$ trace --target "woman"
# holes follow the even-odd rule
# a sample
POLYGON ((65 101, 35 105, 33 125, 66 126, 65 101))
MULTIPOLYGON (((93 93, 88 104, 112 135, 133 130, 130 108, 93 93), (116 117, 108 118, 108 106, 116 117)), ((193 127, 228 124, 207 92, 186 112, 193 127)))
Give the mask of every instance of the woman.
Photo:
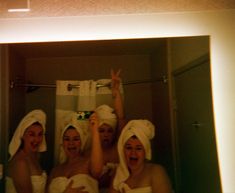
POLYGON ((34 110, 29 113, 22 119, 17 128, 9 145, 10 160, 9 161, 7 174, 6 181, 6 193, 45 193, 46 177, 46 173, 42 169, 40 165, 39 158, 39 152, 46 151, 45 132, 46 114, 41 110, 34 110))
POLYGON ((85 155, 83 151, 87 141, 89 133, 87 129, 88 129, 85 121, 81 120, 78 120, 78 113, 71 113, 71 119, 64 129, 62 133, 62 143, 63 149, 65 156, 65 162, 53 168, 48 181, 47 190, 48 193, 81 193, 85 192, 92 193, 98 193, 98 185, 97 178, 99 178, 102 170, 103 164, 103 160, 101 147, 99 135, 98 130, 98 124, 99 124, 97 116, 95 113, 90 116, 89 121, 89 128, 91 131, 91 150, 90 155, 85 155))
POLYGON ((118 141, 118 150, 120 161, 119 165, 115 174, 112 186, 109 192, 112 193, 171 193, 171 186, 170 181, 167 174, 162 166, 148 162, 151 158, 151 145, 150 141, 154 136, 154 127, 152 123, 147 120, 132 120, 125 126, 122 132, 118 141))
POLYGON ((104 159, 104 165, 101 177, 100 176, 99 181, 100 193, 107 192, 107 188, 110 186, 110 182, 111 177, 114 173, 119 160, 118 159, 118 155, 116 143, 125 122, 124 118, 123 105, 122 97, 120 91, 120 84, 121 80, 119 75, 121 71, 113 72, 115 71, 111 70, 112 85, 112 93, 114 104, 114 109, 107 105, 102 105, 96 108, 95 111, 96 112, 100 122, 99 127, 99 131, 104 159))

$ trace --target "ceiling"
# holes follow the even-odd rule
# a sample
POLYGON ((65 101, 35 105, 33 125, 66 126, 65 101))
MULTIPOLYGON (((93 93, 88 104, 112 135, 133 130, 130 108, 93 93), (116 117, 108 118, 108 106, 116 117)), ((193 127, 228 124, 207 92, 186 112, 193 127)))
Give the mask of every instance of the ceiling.
POLYGON ((82 56, 113 55, 122 55, 145 54, 150 54, 157 51, 156 50, 158 47, 166 42, 166 38, 151 38, 147 39, 137 39, 115 40, 109 40, 87 41, 82 41, 60 42, 33 43, 25 43, 9 44, 10 49, 13 53, 17 53, 23 57, 27 59, 31 58, 54 57, 71 57, 82 56))

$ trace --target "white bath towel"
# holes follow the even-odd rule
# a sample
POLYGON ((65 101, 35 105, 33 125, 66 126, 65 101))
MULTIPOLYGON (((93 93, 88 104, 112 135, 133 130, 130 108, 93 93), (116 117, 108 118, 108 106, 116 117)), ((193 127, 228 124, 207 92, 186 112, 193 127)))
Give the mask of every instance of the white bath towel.
POLYGON ((155 133, 155 128, 153 124, 150 121, 146 120, 132 120, 127 123, 127 124, 123 129, 118 141, 118 150, 120 162, 117 168, 116 174, 114 180, 113 185, 116 190, 118 190, 120 185, 129 177, 129 172, 127 167, 126 164, 124 153, 124 148, 123 148, 125 144, 129 138, 135 135, 141 142, 144 147, 145 151, 145 155, 146 159, 150 160, 151 158, 151 145, 150 140, 154 137, 155 133))
POLYGON ((49 185, 49 193, 63 193, 70 182, 73 180, 72 188, 77 188, 83 186, 84 188, 85 189, 81 192, 85 191, 89 193, 97 193, 99 192, 98 187, 98 181, 87 174, 75 174, 75 175, 69 178, 65 176, 60 176, 53 178, 50 184, 49 185))
MULTIPOLYGON (((9 145, 9 149, 10 159, 12 158, 19 148, 21 144, 21 140, 23 136, 25 131, 28 127, 34 123, 39 122, 42 126, 45 134, 46 127, 45 129, 46 119, 46 115, 42 110, 38 109, 37 109, 30 112, 22 119, 17 128, 13 136, 9 145)), ((43 140, 40 146, 39 147, 39 152, 43 152, 47 150, 45 136, 44 134, 43 140)))
POLYGON ((116 129, 117 121, 117 117, 115 113, 114 114, 114 109, 107 105, 102 105, 98 107, 95 110, 95 111, 97 114, 99 119, 100 125, 105 124, 106 124, 112 127, 114 131, 116 129))
POLYGON ((88 120, 78 120, 78 114, 75 112, 73 112, 69 114, 64 118, 64 124, 65 126, 62 132, 61 131, 60 144, 60 163, 62 163, 66 160, 66 156, 63 147, 63 136, 65 131, 71 126, 75 128, 79 134, 80 135, 81 143, 81 151, 83 152, 86 148, 88 144, 87 145, 89 138, 90 140, 90 131, 88 127, 89 123, 88 120))
MULTIPOLYGON (((32 193, 45 193, 45 189, 47 180, 47 176, 46 172, 44 172, 40 175, 34 175, 30 176, 31 180, 32 188, 33 189, 32 193)), ((12 178, 8 176, 6 176, 6 189, 5 193, 17 193, 14 183, 12 178)), ((21 177, 20 175, 19 178, 21 177)))

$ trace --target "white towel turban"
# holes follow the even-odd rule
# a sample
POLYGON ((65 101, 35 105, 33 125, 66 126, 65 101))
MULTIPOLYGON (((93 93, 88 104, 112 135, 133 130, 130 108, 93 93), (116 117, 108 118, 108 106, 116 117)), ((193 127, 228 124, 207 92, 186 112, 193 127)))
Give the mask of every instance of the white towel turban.
POLYGON ((82 152, 86 149, 89 144, 88 144, 90 136, 90 131, 88 127, 89 122, 87 121, 89 120, 78 120, 78 113, 74 112, 73 112, 66 116, 66 117, 64 121, 65 126, 62 132, 61 133, 60 143, 61 147, 60 158, 60 163, 62 163, 66 160, 66 156, 63 147, 63 137, 64 133, 70 126, 74 127, 79 134, 80 135, 81 143, 81 150, 82 152))
MULTIPOLYGON (((9 145, 9 149, 10 159, 13 157, 19 148, 21 144, 22 141, 21 140, 23 136, 25 131, 28 127, 34 123, 39 122, 42 126, 44 132, 45 134, 46 127, 45 129, 46 119, 46 115, 42 110, 38 109, 37 109, 30 112, 22 119, 17 128, 13 136, 9 145)), ((47 151, 45 150, 47 149, 46 144, 45 136, 44 134, 43 140, 39 147, 38 151, 41 152, 47 151)))
POLYGON ((113 185, 116 190, 120 189, 118 188, 129 176, 129 172, 127 167, 126 164, 124 152, 124 146, 128 139, 133 136, 135 135, 141 142, 144 147, 145 151, 145 155, 146 159, 150 160, 151 158, 151 145, 150 140, 154 137, 155 133, 155 128, 153 124, 150 121, 146 120, 132 120, 127 123, 127 124, 123 129, 118 141, 118 150, 120 162, 118 167, 116 173, 113 184, 113 185))
POLYGON ((116 129, 117 121, 117 117, 115 113, 114 114, 114 109, 107 105, 102 105, 98 107, 95 110, 95 111, 97 114, 99 119, 100 125, 101 126, 102 124, 106 124, 112 127, 113 131, 114 130, 116 129))

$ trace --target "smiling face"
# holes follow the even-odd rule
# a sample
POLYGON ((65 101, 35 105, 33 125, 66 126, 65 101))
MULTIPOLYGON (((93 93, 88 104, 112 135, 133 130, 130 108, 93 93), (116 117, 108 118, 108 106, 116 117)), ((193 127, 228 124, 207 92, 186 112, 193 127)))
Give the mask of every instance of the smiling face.
POLYGON ((136 136, 132 136, 132 137, 128 139, 124 146, 124 153, 126 161, 127 167, 131 170, 136 170, 142 167, 145 161, 145 151, 144 147, 140 141, 136 136))
POLYGON ((38 152, 39 147, 41 144, 43 140, 44 135, 43 128, 39 123, 34 123, 26 129, 22 138, 24 146, 23 144, 23 146, 24 150, 28 152, 38 152))
POLYGON ((99 128, 99 132, 102 145, 102 147, 110 147, 112 145, 114 138, 114 133, 115 135, 113 128, 110 126, 106 124, 102 124, 99 128))
POLYGON ((72 158, 78 156, 80 154, 81 146, 81 142, 80 135, 75 128, 71 127, 70 127, 64 132, 63 139, 63 144, 64 150, 67 156, 72 158))

